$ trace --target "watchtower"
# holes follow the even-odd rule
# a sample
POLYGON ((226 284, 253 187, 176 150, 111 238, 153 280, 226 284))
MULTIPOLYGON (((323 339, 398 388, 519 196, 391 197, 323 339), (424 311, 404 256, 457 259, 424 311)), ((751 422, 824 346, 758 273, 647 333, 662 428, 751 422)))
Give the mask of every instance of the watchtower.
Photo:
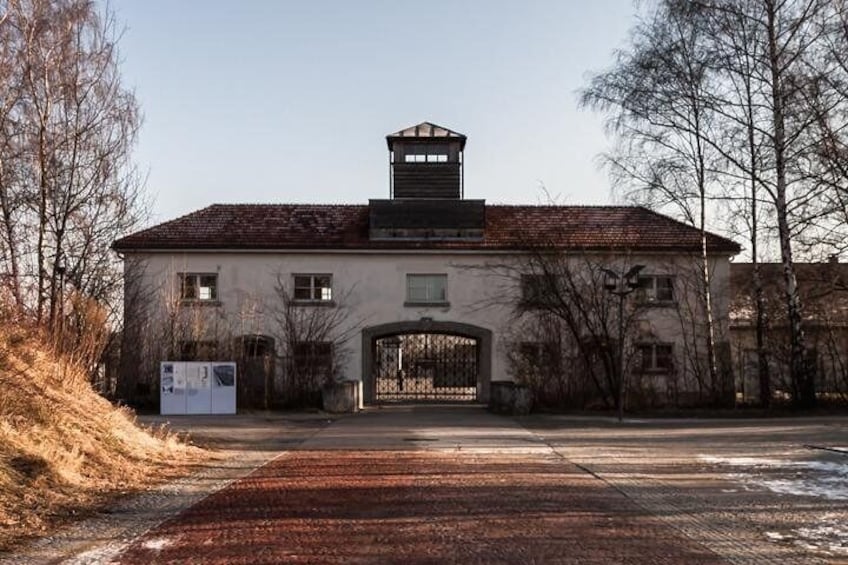
POLYGON ((423 122, 386 136, 390 162, 390 197, 394 199, 463 199, 463 153, 467 136, 429 122, 423 122))

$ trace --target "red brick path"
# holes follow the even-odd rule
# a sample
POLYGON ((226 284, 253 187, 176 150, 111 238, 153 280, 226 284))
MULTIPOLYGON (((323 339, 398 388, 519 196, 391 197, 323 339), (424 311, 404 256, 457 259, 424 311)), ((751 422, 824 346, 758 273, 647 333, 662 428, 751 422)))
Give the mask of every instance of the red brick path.
POLYGON ((573 465, 550 455, 479 455, 418 451, 297 451, 288 453, 205 500, 136 541, 120 558, 121 563, 393 563, 594 563, 695 564, 722 563, 719 558, 648 515, 621 494, 573 465))

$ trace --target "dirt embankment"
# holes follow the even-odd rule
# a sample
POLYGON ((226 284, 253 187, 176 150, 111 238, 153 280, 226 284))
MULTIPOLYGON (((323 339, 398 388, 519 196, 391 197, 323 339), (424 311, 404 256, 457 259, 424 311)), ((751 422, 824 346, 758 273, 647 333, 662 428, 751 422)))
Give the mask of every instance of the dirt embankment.
POLYGON ((0 326, 0 552, 31 536, 43 534, 69 518, 87 514, 115 497, 143 489, 147 485, 179 473, 189 464, 205 457, 206 453, 185 443, 161 430, 145 429, 138 425, 131 411, 114 407, 93 391, 83 370, 53 354, 51 349, 34 331, 0 326))

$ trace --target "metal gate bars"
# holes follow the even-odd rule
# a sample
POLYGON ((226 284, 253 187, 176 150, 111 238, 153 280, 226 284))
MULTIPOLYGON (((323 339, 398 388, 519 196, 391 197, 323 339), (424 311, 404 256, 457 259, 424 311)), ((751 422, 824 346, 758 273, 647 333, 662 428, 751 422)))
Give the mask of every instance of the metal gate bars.
POLYGON ((474 402, 477 398, 478 356, 478 344, 476 339, 456 335, 429 333, 415 333, 390 336, 375 340, 374 371, 376 398, 378 402, 427 401, 453 401, 474 402))

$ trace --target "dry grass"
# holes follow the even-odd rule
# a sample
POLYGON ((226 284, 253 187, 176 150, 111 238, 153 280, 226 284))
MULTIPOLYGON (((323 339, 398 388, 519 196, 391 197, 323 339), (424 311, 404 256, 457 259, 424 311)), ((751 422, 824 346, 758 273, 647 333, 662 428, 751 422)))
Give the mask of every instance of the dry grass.
POLYGON ((0 551, 30 536, 44 533, 70 517, 88 513, 116 496, 139 490, 156 481, 179 473, 181 467, 206 456, 204 452, 188 445, 161 430, 144 429, 137 424, 131 411, 114 407, 92 390, 84 373, 77 365, 53 354, 50 345, 34 331, 3 324, 0 328, 0 551))

